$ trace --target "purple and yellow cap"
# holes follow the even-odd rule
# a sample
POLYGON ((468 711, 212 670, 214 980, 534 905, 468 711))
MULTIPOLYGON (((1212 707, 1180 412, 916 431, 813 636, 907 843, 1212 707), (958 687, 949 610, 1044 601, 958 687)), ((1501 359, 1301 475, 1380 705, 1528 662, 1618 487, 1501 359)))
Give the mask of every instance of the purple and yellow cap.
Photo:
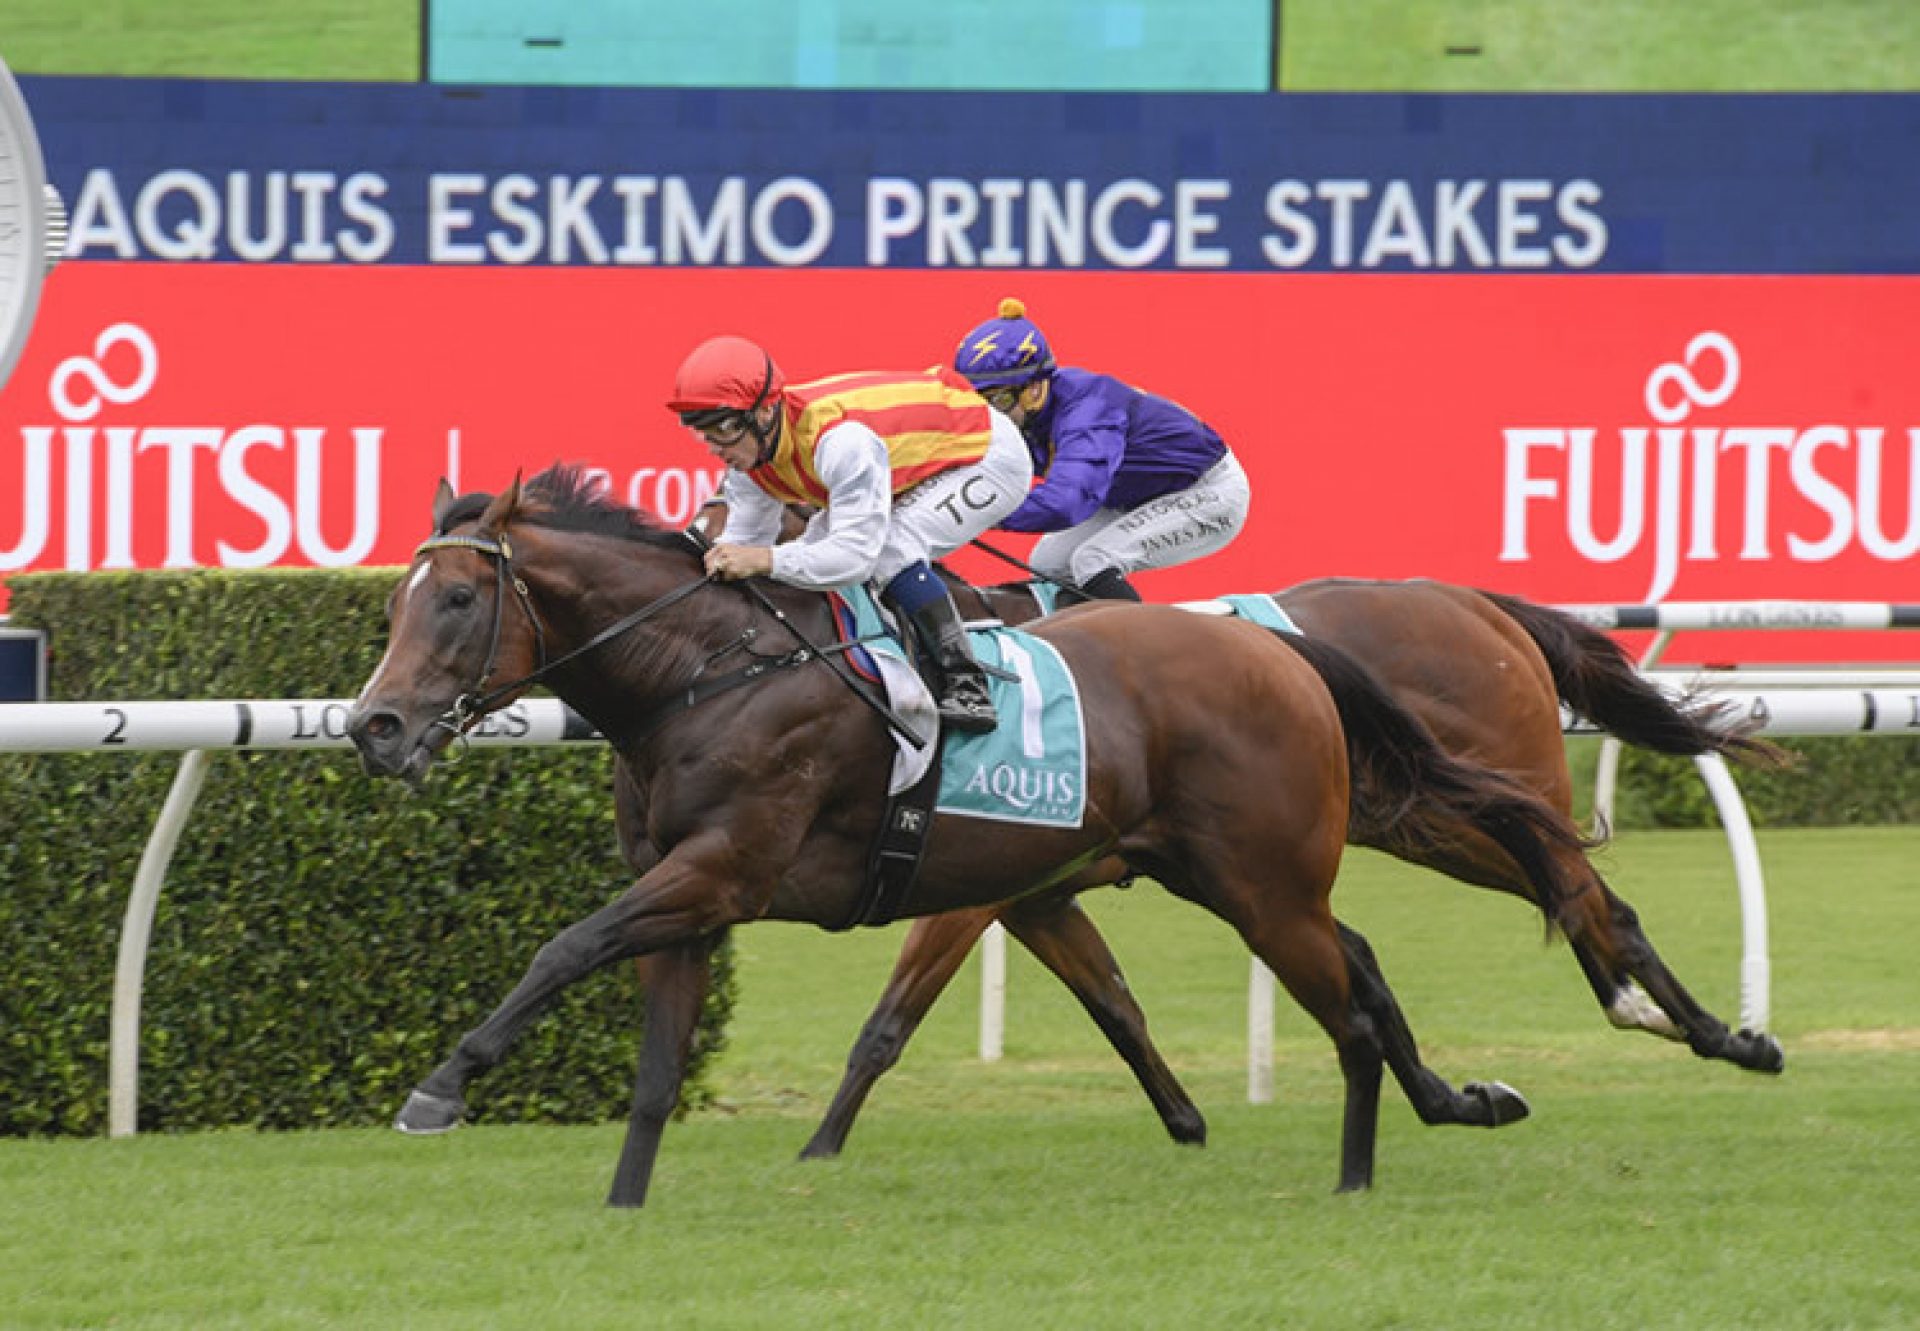
POLYGON ((955 354, 954 368, 977 389, 1019 386, 1051 372, 1056 366, 1047 340, 1037 325, 1027 318, 1023 302, 1011 297, 1001 300, 998 317, 982 323, 963 337, 955 354))

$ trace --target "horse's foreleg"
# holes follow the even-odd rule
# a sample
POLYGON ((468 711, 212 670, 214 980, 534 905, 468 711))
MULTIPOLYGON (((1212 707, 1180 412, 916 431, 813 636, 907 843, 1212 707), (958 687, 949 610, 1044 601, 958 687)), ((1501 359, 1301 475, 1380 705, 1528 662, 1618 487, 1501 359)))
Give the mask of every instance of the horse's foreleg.
POLYGON ((862 1030, 848 1058, 846 1071, 824 1118, 800 1154, 802 1159, 837 1157, 870 1090, 880 1077, 896 1064, 908 1040, 958 970, 997 912, 988 909, 956 911, 915 920, 883 995, 862 1030))
POLYGON ((646 990, 644 1034, 628 1127, 608 1198, 609 1206, 638 1207, 644 1202, 664 1128, 678 1104, 689 1051, 708 988, 711 953, 720 936, 715 935, 650 954, 642 971, 646 990))
POLYGON ((607 906, 563 930, 538 950, 527 973, 494 1012, 480 1025, 461 1038, 452 1055, 416 1088, 398 1115, 394 1126, 407 1133, 438 1133, 457 1127, 465 1113, 464 1090, 475 1076, 496 1064, 528 1024, 567 986, 608 963, 692 940, 736 922, 742 917, 723 914, 719 904, 728 897, 695 872, 667 861, 607 906))
POLYGON ((1455 1124, 1496 1127, 1521 1120, 1531 1111, 1518 1092, 1500 1082, 1470 1083, 1458 1091, 1422 1063, 1416 1041, 1365 937, 1342 923, 1337 925, 1348 962, 1355 1002, 1372 1022, 1384 1059, 1423 1123, 1430 1125, 1455 1124))
POLYGON ((1088 916, 1071 897, 1040 898, 1016 903, 1002 911, 1001 922, 1073 992, 1132 1070, 1175 1143, 1203 1145, 1206 1139, 1205 1119, 1161 1057, 1148 1035, 1144 1014, 1129 990, 1115 958, 1088 916))

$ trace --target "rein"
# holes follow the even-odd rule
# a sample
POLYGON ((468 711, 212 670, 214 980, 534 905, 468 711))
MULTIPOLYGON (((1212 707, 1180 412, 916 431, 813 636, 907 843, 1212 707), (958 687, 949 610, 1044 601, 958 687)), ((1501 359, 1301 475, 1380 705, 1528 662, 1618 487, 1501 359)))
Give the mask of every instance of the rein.
POLYGON ((976 537, 969 543, 984 552, 1028 574, 1034 579, 1054 586, 1059 589, 1089 600, 1081 587, 1070 579, 1057 578, 1041 572, 1024 561, 985 542, 976 537))
MULTIPOLYGON (((434 724, 460 737, 494 704, 587 654, 714 582, 709 574, 682 585, 612 623, 583 644, 554 659, 547 658, 543 631, 524 580, 512 568, 512 548, 504 533, 493 539, 452 535, 431 537, 416 548, 416 555, 449 548, 474 550, 495 560, 498 587, 487 658, 474 687, 462 693, 434 724), (512 588, 533 629, 539 665, 534 671, 506 684, 488 690, 497 662, 508 586, 512 588)), ((758 660, 728 675, 702 680, 697 677, 681 694, 653 713, 643 731, 650 734, 673 713, 761 677, 768 672, 820 660, 916 752, 929 742, 915 733, 890 707, 863 688, 837 657, 854 644, 822 648, 814 644, 760 589, 747 581, 740 588, 802 645, 779 657, 758 660)), ((749 627, 738 640, 710 656, 708 664, 738 647, 750 644, 756 631, 749 627)), ((699 553, 709 544, 696 532, 683 533, 699 553)))
MULTIPOLYGON (((929 742, 917 734, 886 703, 875 697, 852 676, 843 662, 837 659, 834 651, 816 646, 794 625, 784 611, 774 604, 750 578, 739 584, 741 590, 823 663, 866 705, 878 714, 892 732, 917 753, 929 742)), ((700 532, 690 528, 682 534, 703 556, 713 543, 700 532)), ((689 690, 688 707, 696 701, 689 690)))

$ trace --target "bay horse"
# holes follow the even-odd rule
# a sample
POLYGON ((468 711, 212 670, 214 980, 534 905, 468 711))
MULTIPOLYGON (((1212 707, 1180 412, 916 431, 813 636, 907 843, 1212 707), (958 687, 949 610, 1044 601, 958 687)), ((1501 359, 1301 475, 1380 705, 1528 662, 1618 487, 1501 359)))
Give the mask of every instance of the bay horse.
MULTIPOLYGON (((1561 704, 1627 743, 1675 756, 1715 753, 1751 763, 1779 762, 1776 747, 1715 724, 1716 711, 1679 706, 1640 676, 1623 650, 1603 633, 1564 613, 1520 598, 1429 581, 1321 579, 1273 595, 1308 637, 1340 648, 1367 666, 1453 755, 1503 771, 1570 818, 1572 789, 1560 719, 1561 704)), ((1130 1067, 1176 1143, 1204 1142, 1205 1120, 1149 1039, 1144 1018, 1113 955, 1087 915, 1065 894, 1051 894, 915 921, 880 1001, 855 1042, 840 1086, 802 1156, 810 1158, 838 1155, 872 1086, 888 1070, 988 926, 996 919, 1073 992, 1130 1067)), ((1581 847, 1558 841, 1549 850, 1578 892, 1559 904, 1554 918, 1611 1023, 1684 1042, 1699 1056, 1766 1073, 1781 1072, 1785 1058, 1777 1041, 1765 1032, 1734 1031, 1697 1001, 1660 958, 1631 907, 1612 891, 1581 847)), ((1349 839, 1470 883, 1540 903, 1535 878, 1484 837, 1467 835, 1408 846, 1387 828, 1355 819, 1349 839)), ((948 574, 962 617, 1027 624, 1041 616, 1042 606, 1028 582, 975 588, 948 574)))
MULTIPOLYGON (((368 774, 419 780, 462 731, 539 680, 599 729, 645 805, 645 838, 658 857, 617 899, 545 942, 514 991, 412 1092, 395 1125, 409 1132, 443 1132, 462 1120, 465 1090, 565 986, 618 959, 649 956, 647 1017, 634 1098, 608 1202, 642 1204, 705 990, 709 951, 729 926, 763 918, 842 926, 862 893, 867 854, 881 820, 893 740, 819 650, 832 636, 828 598, 792 588, 709 581, 694 541, 604 497, 577 468, 557 468, 493 496, 436 494, 433 532, 388 600, 389 645, 351 710, 348 729, 368 774)), ((1426 1067, 1365 939, 1335 921, 1329 899, 1353 803, 1412 843, 1447 841, 1465 827, 1492 838, 1539 876, 1543 901, 1565 893, 1547 847, 1581 839, 1566 818, 1497 773, 1452 759, 1367 673, 1334 647, 1160 606, 1098 608, 1035 626, 1077 678, 1086 725, 1086 817, 1071 829, 935 817, 908 915, 990 906, 1033 892, 1091 886, 1142 873, 1228 922, 1332 1039, 1345 1082, 1339 1189, 1371 1185, 1383 1064, 1427 1121, 1496 1127, 1525 1116, 1525 1101, 1497 1081, 1455 1089, 1426 1067)))

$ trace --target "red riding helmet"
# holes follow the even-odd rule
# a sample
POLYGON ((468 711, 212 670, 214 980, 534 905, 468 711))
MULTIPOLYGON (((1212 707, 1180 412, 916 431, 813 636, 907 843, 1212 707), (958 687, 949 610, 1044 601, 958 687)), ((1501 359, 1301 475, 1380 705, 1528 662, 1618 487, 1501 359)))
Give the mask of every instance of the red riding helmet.
POLYGON ((694 349, 682 363, 676 375, 673 395, 666 404, 669 410, 682 415, 719 409, 752 412, 764 403, 779 396, 785 385, 784 376, 766 351, 747 339, 731 335, 711 338, 694 349))

